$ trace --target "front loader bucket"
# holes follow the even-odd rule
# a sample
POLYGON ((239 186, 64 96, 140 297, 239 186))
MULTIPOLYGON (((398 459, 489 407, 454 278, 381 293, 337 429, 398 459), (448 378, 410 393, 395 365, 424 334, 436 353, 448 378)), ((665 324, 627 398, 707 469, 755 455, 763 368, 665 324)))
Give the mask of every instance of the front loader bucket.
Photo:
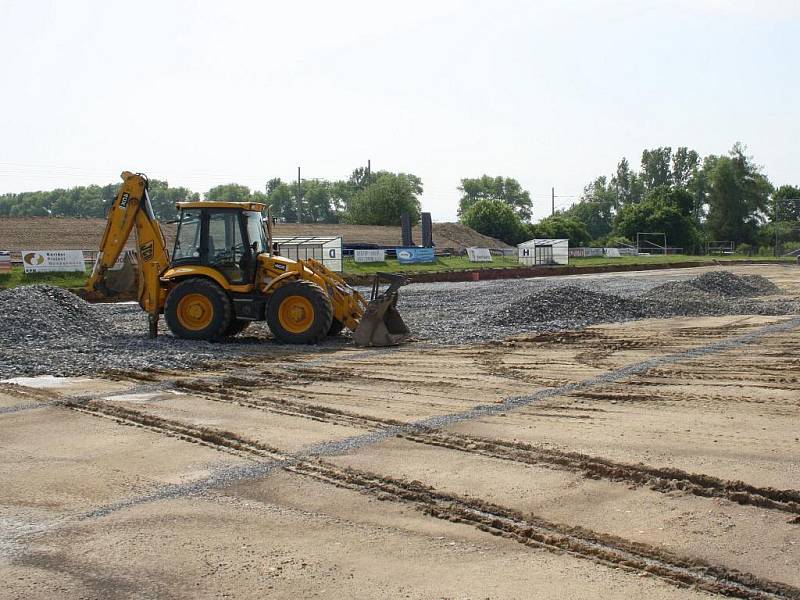
POLYGON ((354 343, 359 346, 376 347, 398 345, 408 338, 410 332, 396 308, 397 298, 397 289, 405 283, 405 278, 393 275, 378 273, 373 285, 372 298, 367 306, 358 326, 353 335, 354 343), (378 294, 378 286, 381 278, 392 282, 383 293, 378 294))

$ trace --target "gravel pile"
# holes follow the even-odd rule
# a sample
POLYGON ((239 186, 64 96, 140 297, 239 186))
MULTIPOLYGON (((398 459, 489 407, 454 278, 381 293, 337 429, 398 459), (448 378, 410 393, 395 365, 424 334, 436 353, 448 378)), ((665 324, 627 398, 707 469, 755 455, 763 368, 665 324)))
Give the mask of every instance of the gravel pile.
POLYGON ((685 293, 691 295, 699 291, 715 296, 728 297, 751 297, 774 294, 780 294, 780 289, 769 280, 759 275, 737 275, 727 271, 715 271, 703 274, 693 279, 683 282, 674 282, 653 288, 650 292, 651 295, 685 293))
POLYGON ((639 300, 568 285, 547 290, 541 290, 509 303, 498 310, 492 318, 494 324, 502 326, 514 326, 518 324, 534 322, 569 325, 578 321, 585 323, 636 319, 648 316, 648 304, 639 300))
POLYGON ((2 315, 2 328, 0 328, 0 344, 4 345, 16 343, 21 338, 28 340, 49 339, 87 334, 99 335, 107 331, 110 325, 109 321, 89 304, 66 290, 46 285, 31 285, 0 291, 0 315, 2 315))
POLYGON ((263 342, 270 336, 266 326, 252 325, 246 336, 229 343, 196 342, 173 338, 162 318, 159 337, 154 340, 148 338, 147 315, 135 304, 91 304, 62 289, 45 285, 31 285, 0 291, 0 379, 43 374, 58 376, 85 375, 114 371, 119 372, 190 368, 255 354, 262 348, 275 348, 274 344, 263 342))

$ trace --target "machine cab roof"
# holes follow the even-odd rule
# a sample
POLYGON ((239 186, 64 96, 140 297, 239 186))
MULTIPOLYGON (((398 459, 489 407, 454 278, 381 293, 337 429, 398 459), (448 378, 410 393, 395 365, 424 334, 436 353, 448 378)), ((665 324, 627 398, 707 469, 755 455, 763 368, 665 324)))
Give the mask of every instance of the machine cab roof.
POLYGON ((262 212, 266 209, 266 205, 262 203, 250 202, 237 202, 215 201, 194 201, 192 202, 181 202, 176 204, 179 209, 237 209, 241 210, 262 212))

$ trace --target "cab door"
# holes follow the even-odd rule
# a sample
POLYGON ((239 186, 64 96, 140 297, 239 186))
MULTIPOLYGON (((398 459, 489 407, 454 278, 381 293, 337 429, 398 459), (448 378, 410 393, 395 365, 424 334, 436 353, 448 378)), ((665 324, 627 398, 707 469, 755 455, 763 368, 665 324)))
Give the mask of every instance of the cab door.
POLYGON ((204 228, 207 232, 205 243, 207 249, 205 265, 216 269, 225 276, 231 284, 239 284, 248 283, 248 268, 250 252, 242 219, 242 212, 235 209, 205 209, 206 217, 206 224, 204 228))

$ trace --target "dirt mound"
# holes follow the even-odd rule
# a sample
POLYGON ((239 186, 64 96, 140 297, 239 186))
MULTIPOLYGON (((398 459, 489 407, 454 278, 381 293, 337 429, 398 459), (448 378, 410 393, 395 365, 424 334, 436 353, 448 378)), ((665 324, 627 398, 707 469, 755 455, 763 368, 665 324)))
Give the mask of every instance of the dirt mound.
POLYGON ((106 335, 110 327, 110 322, 101 315, 93 306, 64 289, 46 285, 31 285, 0 291, 0 315, 2 315, 2 328, 0 328, 0 344, 13 344, 22 340, 49 339, 106 335))
POLYGON ((511 326, 523 323, 561 322, 570 323, 591 323, 642 318, 648 316, 648 305, 639 300, 604 293, 573 286, 563 286, 534 292, 503 307, 494 317, 493 321, 495 325, 511 326))
MULTIPOLYGON (((36 248, 55 249, 79 249, 89 251, 97 251, 106 225, 105 219, 94 219, 34 217, 2 217, 0 221, 0 240, 4 241, 0 249, 17 253, 24 249, 36 248)), ((276 237, 315 236, 342 236, 344 244, 368 244, 382 246, 399 246, 402 242, 401 227, 313 223, 278 223, 273 230, 276 237)), ((437 248, 452 248, 459 251, 471 246, 495 248, 507 248, 507 243, 484 235, 460 223, 433 223, 433 239, 437 248)), ((171 223, 161 223, 168 245, 171 250, 176 234, 176 225, 171 223)), ((418 224, 413 230, 413 239, 417 244, 422 242, 421 229, 418 224)), ((129 249, 136 248, 133 237, 125 246, 129 249)))

